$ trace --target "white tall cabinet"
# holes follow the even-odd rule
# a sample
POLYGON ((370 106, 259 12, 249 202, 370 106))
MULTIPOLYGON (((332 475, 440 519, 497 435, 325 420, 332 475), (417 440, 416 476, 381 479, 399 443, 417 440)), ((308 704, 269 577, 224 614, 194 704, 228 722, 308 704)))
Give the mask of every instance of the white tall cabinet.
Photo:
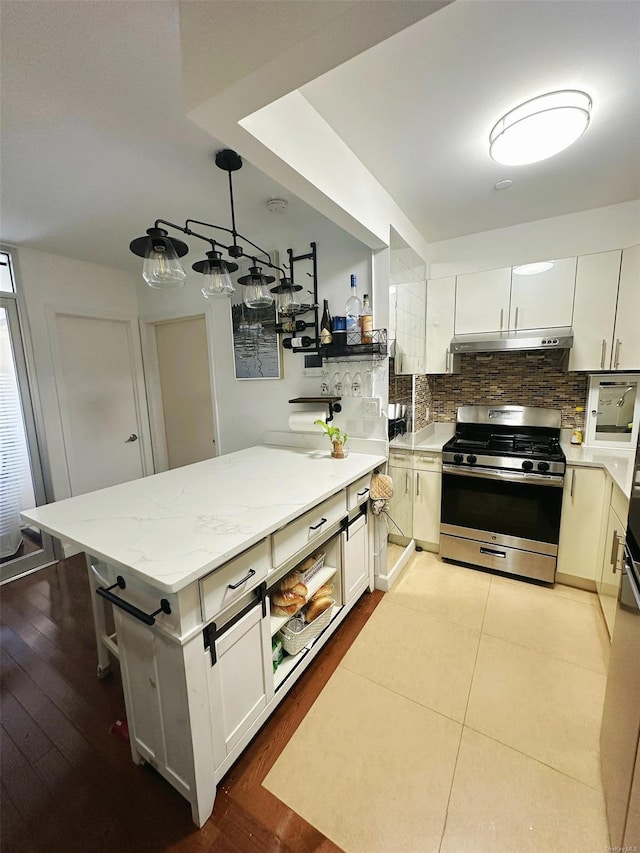
POLYGON ((574 345, 569 356, 569 370, 640 370, 640 336, 638 332, 638 319, 640 315, 640 244, 626 249, 582 256, 578 260, 573 328, 574 332, 574 345))

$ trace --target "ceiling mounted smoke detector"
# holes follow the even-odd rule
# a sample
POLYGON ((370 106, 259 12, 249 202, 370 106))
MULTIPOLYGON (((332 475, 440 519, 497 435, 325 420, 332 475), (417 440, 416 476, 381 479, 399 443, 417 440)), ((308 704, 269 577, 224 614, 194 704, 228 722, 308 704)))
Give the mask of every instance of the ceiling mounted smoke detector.
POLYGON ((521 165, 537 162, 553 156, 573 144, 588 127, 592 105, 591 98, 584 92, 576 90, 561 90, 539 96, 524 103, 505 114, 495 125, 490 134, 490 156, 497 162, 508 165, 521 165))
POLYGON ((284 199, 278 198, 270 199, 266 202, 267 209, 271 212, 278 214, 282 214, 286 209, 288 205, 288 201, 284 199))

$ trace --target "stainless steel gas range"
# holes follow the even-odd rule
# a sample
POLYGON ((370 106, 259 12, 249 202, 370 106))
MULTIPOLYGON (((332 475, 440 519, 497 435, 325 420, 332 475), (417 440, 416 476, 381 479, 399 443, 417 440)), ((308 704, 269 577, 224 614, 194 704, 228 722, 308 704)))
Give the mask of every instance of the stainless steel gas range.
POLYGON ((555 576, 566 460, 559 443, 561 419, 561 410, 516 406, 463 406, 458 409, 455 436, 443 446, 440 556, 445 559, 553 583, 555 576))

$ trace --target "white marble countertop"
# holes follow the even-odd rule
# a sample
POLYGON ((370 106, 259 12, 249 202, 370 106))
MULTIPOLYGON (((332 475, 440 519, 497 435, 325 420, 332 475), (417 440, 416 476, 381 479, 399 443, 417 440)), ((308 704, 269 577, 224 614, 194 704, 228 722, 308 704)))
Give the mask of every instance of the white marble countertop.
POLYGON ((441 451, 444 444, 454 435, 455 429, 455 423, 432 423, 416 433, 408 433, 394 437, 389 443, 390 450, 425 451, 441 451))
POLYGON ((386 456, 351 452, 344 460, 331 459, 329 449, 315 450, 265 446, 255 447, 25 511, 23 517, 54 536, 74 544, 117 567, 124 568, 165 592, 175 592, 208 573, 386 461, 386 456))
POLYGON ((635 456, 634 450, 619 450, 607 448, 600 448, 584 445, 573 445, 566 441, 561 439, 561 447, 567 457, 567 463, 585 467, 600 467, 605 469, 616 484, 626 496, 630 497, 631 493, 635 456))

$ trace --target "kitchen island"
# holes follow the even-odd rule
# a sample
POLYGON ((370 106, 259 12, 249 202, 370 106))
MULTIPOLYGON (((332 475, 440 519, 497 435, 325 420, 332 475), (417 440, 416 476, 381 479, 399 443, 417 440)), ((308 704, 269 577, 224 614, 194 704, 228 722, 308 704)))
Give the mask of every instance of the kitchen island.
POLYGON ((108 672, 110 652, 120 661, 133 761, 151 763, 190 803, 195 824, 202 826, 212 811, 218 782, 367 588, 373 589, 371 526, 367 523, 368 489, 371 472, 386 461, 383 455, 352 453, 343 460, 330 459, 328 451, 259 446, 27 511, 23 517, 62 540, 73 543, 86 551, 98 648, 98 673, 108 672), (272 639, 288 619, 271 615, 271 592, 291 571, 318 554, 325 554, 322 569, 309 582, 309 595, 320 585, 332 584, 334 602, 326 628, 297 653, 286 656, 276 669, 272 659, 272 639), (115 633, 108 633, 105 609, 113 606, 115 633))

